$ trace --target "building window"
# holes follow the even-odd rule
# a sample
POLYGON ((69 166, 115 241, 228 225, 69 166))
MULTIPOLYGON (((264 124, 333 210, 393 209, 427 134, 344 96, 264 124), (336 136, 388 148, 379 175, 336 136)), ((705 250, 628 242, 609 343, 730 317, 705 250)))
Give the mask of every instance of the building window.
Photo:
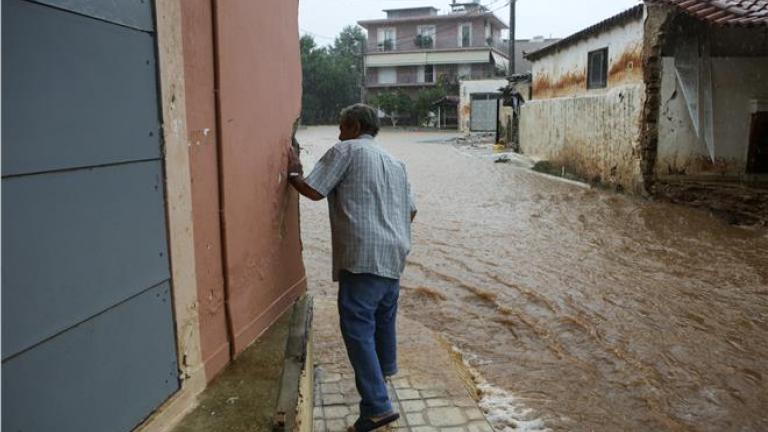
POLYGON ((433 83, 434 81, 434 66, 432 65, 426 65, 425 68, 425 82, 428 83, 433 83))
POLYGON ((417 70, 417 83, 434 83, 434 65, 426 65, 424 66, 419 66, 417 70))
POLYGON ((486 18, 485 23, 485 41, 487 46, 491 46, 493 42, 492 28, 490 23, 486 18))
POLYGON ((436 35, 436 25, 423 25, 417 27, 417 34, 415 43, 417 47, 426 49, 435 47, 436 35))
POLYGON ((471 30, 472 28, 471 23, 463 23, 459 25, 458 38, 458 43, 459 47, 470 47, 472 42, 472 37, 471 30))
POLYGON ((604 48, 596 51, 589 52, 588 57, 588 79, 587 81, 588 89, 595 89, 607 87, 608 63, 608 48, 604 48))
POLYGON ((472 69, 471 64, 460 64, 458 67, 458 78, 462 79, 466 79, 471 77, 471 73, 472 69))
POLYGON ((378 80, 379 84, 397 84, 397 72, 395 67, 383 67, 378 69, 378 80))
POLYGON ((379 28, 377 33, 378 49, 380 51, 390 51, 396 49, 396 28, 379 28))

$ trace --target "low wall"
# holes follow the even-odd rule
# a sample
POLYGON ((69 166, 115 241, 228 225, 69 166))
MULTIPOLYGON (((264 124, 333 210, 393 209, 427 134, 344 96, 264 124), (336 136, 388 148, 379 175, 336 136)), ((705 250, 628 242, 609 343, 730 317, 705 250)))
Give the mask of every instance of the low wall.
POLYGON ((640 129, 640 122, 645 95, 645 87, 641 84, 613 88, 606 94, 529 101, 522 108, 520 127, 521 152, 539 160, 548 160, 571 173, 588 180, 612 185, 640 193, 641 181, 638 152, 640 129))

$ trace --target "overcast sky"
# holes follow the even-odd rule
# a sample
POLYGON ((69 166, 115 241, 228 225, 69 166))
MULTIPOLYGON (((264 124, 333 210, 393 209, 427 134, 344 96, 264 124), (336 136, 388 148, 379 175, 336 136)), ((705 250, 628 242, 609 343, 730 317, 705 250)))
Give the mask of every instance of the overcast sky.
MULTIPOLYGON (((564 37, 638 4, 640 0, 517 0, 517 38, 522 39, 539 35, 547 37, 564 37)), ((384 18, 383 9, 426 6, 435 6, 442 13, 449 11, 450 0, 299 0, 299 18, 300 32, 312 34, 320 45, 332 43, 334 37, 346 25, 355 24, 358 20, 384 18)), ((481 2, 496 13, 504 22, 508 24, 509 14, 508 0, 481 0, 481 2)))

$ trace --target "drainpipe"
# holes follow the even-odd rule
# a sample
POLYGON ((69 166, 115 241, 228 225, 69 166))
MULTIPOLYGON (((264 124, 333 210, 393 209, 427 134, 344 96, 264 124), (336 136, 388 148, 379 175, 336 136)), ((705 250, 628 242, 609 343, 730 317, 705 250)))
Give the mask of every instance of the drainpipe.
POLYGON ((219 37, 218 19, 219 13, 217 0, 210 0, 212 13, 213 54, 214 60, 214 84, 217 154, 217 166, 219 221, 221 248, 221 261, 224 286, 224 300, 226 315, 226 326, 229 345, 230 359, 235 359, 235 332, 232 317, 230 285, 228 267, 228 255, 225 207, 225 198, 224 175, 222 127, 221 102, 220 90, 221 86, 220 74, 219 37))

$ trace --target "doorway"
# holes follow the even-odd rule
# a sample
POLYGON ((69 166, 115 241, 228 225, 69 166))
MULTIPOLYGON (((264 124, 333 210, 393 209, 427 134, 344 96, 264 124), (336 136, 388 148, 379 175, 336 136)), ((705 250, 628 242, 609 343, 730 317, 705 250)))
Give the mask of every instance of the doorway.
POLYGON ((752 174, 768 174, 768 111, 757 112, 752 114, 750 136, 747 169, 747 173, 752 174))

